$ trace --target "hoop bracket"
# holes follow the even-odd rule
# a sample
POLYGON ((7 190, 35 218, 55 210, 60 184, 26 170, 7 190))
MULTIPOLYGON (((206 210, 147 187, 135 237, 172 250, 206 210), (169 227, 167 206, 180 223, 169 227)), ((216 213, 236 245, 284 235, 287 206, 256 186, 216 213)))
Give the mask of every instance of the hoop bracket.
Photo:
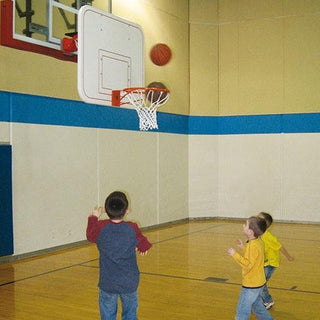
POLYGON ((67 55, 73 55, 77 52, 78 48, 78 36, 76 32, 71 38, 69 37, 65 37, 62 39, 61 46, 62 52, 67 55))
POLYGON ((116 106, 118 107, 120 106, 121 96, 121 90, 113 90, 112 93, 112 106, 116 106))

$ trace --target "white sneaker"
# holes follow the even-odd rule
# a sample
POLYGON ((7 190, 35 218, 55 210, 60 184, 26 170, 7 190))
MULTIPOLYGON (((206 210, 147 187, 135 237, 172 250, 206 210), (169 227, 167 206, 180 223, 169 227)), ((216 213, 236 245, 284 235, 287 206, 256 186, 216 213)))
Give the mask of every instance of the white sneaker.
POLYGON ((264 303, 265 308, 268 310, 274 305, 274 301, 269 301, 271 302, 264 303))

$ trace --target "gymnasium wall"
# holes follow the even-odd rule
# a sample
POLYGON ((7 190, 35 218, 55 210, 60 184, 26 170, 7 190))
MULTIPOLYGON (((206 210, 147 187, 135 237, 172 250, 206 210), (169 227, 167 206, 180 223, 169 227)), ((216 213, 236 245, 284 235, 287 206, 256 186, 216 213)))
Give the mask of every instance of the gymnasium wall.
POLYGON ((189 135, 189 217, 207 216, 240 217, 251 215, 262 210, 271 212, 277 220, 286 220, 319 222, 320 153, 319 118, 320 104, 320 1, 270 1, 190 0, 190 108, 189 135))
POLYGON ((320 72, 319 55, 320 39, 319 35, 320 23, 319 19, 320 9, 320 0, 309 1, 273 0, 269 1, 259 0, 246 1, 234 0, 222 0, 218 1, 204 0, 190 0, 190 115, 238 115, 319 112, 320 92, 319 88, 320 72))
MULTIPOLYGON (((140 24, 144 30, 146 59, 146 84, 152 81, 163 81, 172 92, 170 102, 158 112, 159 132, 139 132, 136 111, 84 104, 79 100, 76 87, 77 65, 46 56, 0 46, 0 143, 12 144, 13 172, 13 209, 14 255, 22 254, 84 240, 87 215, 95 204, 102 204, 107 194, 116 189, 127 190, 131 201, 130 218, 143 227, 189 218, 214 217, 230 217, 243 218, 262 210, 269 210, 279 220, 319 222, 320 150, 319 65, 316 60, 319 49, 319 28, 313 31, 314 24, 319 25, 319 1, 273 1, 268 1, 270 6, 264 7, 264 1, 228 1, 182 0, 142 1, 113 0, 113 13, 140 24), (149 60, 148 53, 153 44, 164 41, 173 49, 172 61, 165 67, 154 66, 149 60), (292 40, 286 32, 279 34, 276 26, 285 14, 292 19, 292 40), (278 2, 288 10, 278 17, 278 2), (261 41, 259 32, 269 35, 268 41, 261 41), (282 58, 278 59, 277 55, 279 42, 282 46, 282 58), (267 17, 258 14, 265 11, 269 12, 267 17)), ((95 0, 94 5, 106 11, 107 1, 95 0)))
MULTIPOLYGON (((188 218, 188 164, 187 160, 188 140, 187 135, 180 134, 149 132, 140 132, 136 112, 132 110, 119 110, 109 107, 87 105, 82 102, 25 94, 0 92, 0 104, 3 109, 0 113, 1 127, 7 127, 9 131, 8 142, 12 143, 13 171, 13 202, 14 254, 22 254, 85 240, 85 230, 88 216, 95 205, 103 205, 107 195, 114 190, 122 190, 128 193, 131 202, 129 218, 144 227, 188 218)), ((0 141, 7 139, 4 133, 0 141)), ((159 125, 164 121, 160 119, 159 125)))
MULTIPOLYGON (((107 194, 117 189, 127 191, 131 201, 131 211, 129 218, 144 227, 188 218, 188 117, 189 108, 188 33, 188 2, 184 0, 169 2, 140 1, 136 2, 113 0, 113 13, 141 24, 145 33, 146 67, 146 84, 152 81, 163 81, 170 89, 178 92, 171 98, 170 114, 163 113, 158 120, 165 132, 139 132, 138 116, 134 110, 88 105, 80 101, 77 91, 77 64, 59 60, 47 56, 0 46, 0 143, 12 144, 13 178, 13 213, 14 255, 22 254, 84 240, 87 217, 95 205, 102 205, 107 194), (171 46, 174 53, 171 63, 163 69, 149 62, 148 51, 156 42, 166 42, 171 46)), ((95 0, 94 4, 104 10, 107 2, 95 0)))

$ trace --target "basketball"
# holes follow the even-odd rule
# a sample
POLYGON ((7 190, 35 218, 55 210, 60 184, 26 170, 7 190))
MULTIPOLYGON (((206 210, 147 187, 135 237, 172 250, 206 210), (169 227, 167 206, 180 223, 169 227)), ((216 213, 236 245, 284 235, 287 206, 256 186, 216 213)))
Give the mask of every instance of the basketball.
MULTIPOLYGON (((147 89, 146 93, 148 100, 152 102, 157 101, 159 98, 164 99, 168 94, 167 92, 155 91, 149 94, 149 92, 147 89)), ((167 90, 167 87, 161 82, 152 82, 146 87, 150 88, 154 88, 165 89, 167 90)))
POLYGON ((152 48, 150 52, 150 57, 153 63, 159 66, 163 66, 167 64, 170 60, 172 56, 172 54, 171 50, 166 44, 162 43, 159 43, 152 47, 152 48))

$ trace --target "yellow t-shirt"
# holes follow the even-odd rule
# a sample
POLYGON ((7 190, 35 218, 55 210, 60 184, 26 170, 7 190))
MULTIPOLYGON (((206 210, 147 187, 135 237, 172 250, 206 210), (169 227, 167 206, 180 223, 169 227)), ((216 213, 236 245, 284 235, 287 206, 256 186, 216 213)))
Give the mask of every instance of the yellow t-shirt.
POLYGON ((250 288, 255 288, 263 286, 266 282, 265 274, 264 269, 264 246, 263 241, 259 238, 249 241, 244 247, 244 254, 243 256, 236 252, 233 257, 236 261, 242 268, 242 286, 250 288))
POLYGON ((273 235, 267 230, 262 236, 261 238, 264 243, 265 249, 265 259, 264 264, 265 266, 269 265, 275 267, 279 267, 280 263, 280 250, 282 246, 280 242, 278 241, 277 237, 273 235))

